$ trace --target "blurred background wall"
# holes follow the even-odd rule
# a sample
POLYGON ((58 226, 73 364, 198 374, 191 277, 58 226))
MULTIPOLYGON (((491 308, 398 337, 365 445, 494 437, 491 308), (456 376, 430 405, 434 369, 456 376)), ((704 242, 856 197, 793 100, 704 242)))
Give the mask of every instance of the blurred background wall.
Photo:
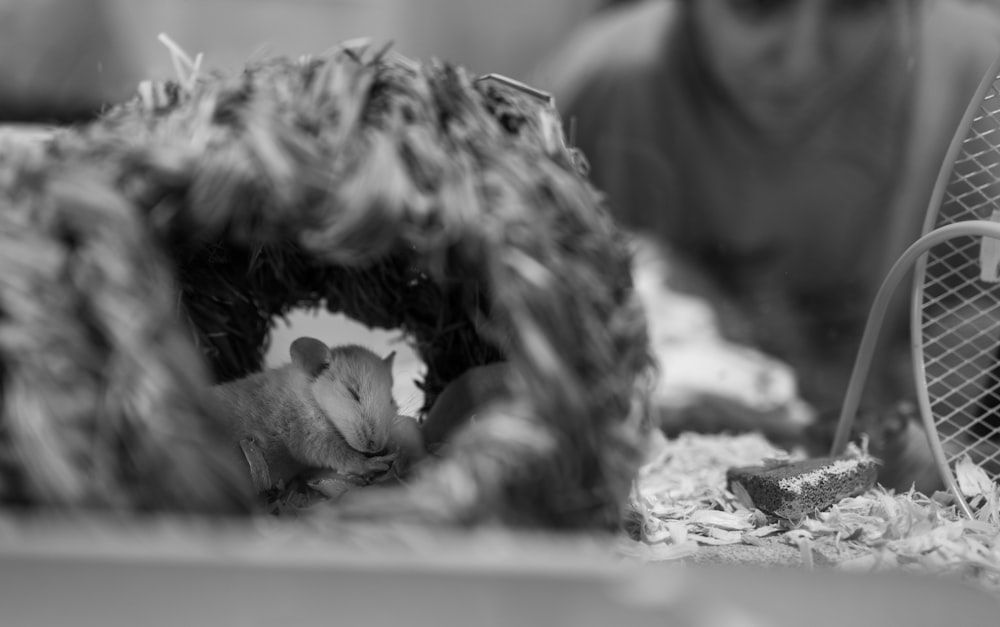
POLYGON ((293 54, 320 51, 344 39, 366 36, 385 41, 394 41, 404 54, 426 58, 436 56, 461 63, 478 72, 524 73, 549 46, 595 7, 599 0, 122 0, 104 0, 119 30, 129 36, 129 46, 138 53, 141 66, 147 72, 170 72, 169 64, 155 38, 158 32, 166 32, 189 51, 203 51, 215 65, 235 66, 257 52, 269 51, 293 54))
POLYGON ((164 31, 191 55, 203 52, 207 66, 235 69, 252 56, 273 53, 296 55, 321 52, 343 40, 367 36, 379 42, 393 42, 401 53, 426 59, 435 57, 459 63, 478 73, 498 72, 516 76, 523 75, 562 37, 604 0, 274 0, 0 0, 0 121, 67 121, 86 113, 104 101, 125 98, 140 78, 167 78, 174 74, 168 53, 156 36, 164 31))

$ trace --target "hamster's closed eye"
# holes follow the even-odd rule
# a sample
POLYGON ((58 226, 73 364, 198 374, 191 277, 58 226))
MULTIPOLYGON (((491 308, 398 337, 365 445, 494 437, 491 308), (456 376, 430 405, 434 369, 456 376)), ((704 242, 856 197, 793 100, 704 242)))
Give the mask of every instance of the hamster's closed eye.
POLYGON ((347 386, 347 390, 354 400, 356 402, 360 403, 361 399, 359 394, 356 388, 352 386, 347 386))

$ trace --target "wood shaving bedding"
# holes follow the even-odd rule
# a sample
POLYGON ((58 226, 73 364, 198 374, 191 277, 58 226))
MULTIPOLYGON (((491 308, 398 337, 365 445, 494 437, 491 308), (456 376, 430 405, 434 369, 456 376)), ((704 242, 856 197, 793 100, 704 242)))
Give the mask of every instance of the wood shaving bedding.
POLYGON ((823 512, 814 512, 797 521, 784 520, 744 506, 726 486, 727 467, 759 464, 769 458, 795 459, 799 457, 777 449, 758 434, 706 435, 689 433, 672 440, 661 439, 637 475, 630 501, 630 537, 621 539, 620 553, 644 561, 684 560, 708 549, 732 545, 734 552, 743 547, 778 542, 800 549, 802 566, 813 567, 813 554, 832 556, 833 568, 866 572, 891 569, 946 576, 955 576, 1000 594, 1000 487, 968 459, 955 467, 959 484, 978 517, 974 520, 963 518, 951 494, 942 492, 929 496, 918 492, 894 493, 878 486, 859 496, 844 499, 823 512))

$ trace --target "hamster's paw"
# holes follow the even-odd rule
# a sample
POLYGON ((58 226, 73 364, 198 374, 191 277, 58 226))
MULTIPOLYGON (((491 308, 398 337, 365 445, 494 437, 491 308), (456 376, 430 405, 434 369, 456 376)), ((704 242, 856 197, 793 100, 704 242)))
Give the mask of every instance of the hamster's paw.
POLYGON ((338 469, 342 472, 359 476, 369 481, 373 481, 381 475, 385 475, 389 471, 398 455, 398 450, 388 454, 368 457, 359 452, 353 451, 346 463, 338 469))

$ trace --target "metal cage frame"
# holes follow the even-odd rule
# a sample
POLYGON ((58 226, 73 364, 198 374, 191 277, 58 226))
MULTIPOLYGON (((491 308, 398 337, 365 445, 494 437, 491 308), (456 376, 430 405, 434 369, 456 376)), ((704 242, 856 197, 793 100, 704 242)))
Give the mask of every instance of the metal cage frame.
POLYGON ((982 436, 983 422, 1000 418, 1000 286, 997 282, 1000 265, 1000 58, 996 59, 984 77, 951 141, 929 202, 921 237, 898 258, 881 285, 871 308, 843 403, 831 454, 840 456, 846 447, 872 361, 880 331, 895 290, 910 269, 914 269, 910 316, 910 339, 917 400, 928 441, 942 479, 967 517, 974 515, 959 487, 951 465, 968 454, 980 467, 991 465, 993 479, 1000 475, 1000 443, 991 438, 1000 437, 1000 426, 982 436), (982 405, 985 395, 996 394, 993 409, 982 405), (993 268, 984 268, 982 263, 987 257, 993 268), (965 388, 975 389, 981 384, 978 395, 965 388), (988 371, 981 369, 984 358, 988 371))

